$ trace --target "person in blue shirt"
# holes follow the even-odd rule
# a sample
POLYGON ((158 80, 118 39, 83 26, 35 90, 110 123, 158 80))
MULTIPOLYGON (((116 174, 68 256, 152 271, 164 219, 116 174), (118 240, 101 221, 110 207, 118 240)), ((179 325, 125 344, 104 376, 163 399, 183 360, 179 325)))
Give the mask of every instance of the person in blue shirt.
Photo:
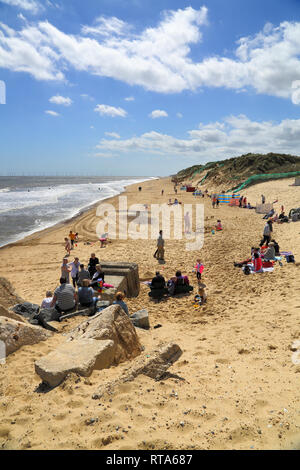
POLYGON ((115 304, 117 304, 121 306, 126 314, 127 315, 129 316, 128 306, 127 305, 123 300, 125 297, 125 295, 121 292, 117 292, 116 296, 116 300, 112 303, 115 304))
POLYGON ((82 282, 82 287, 78 287, 78 293, 79 303, 84 307, 90 307, 94 305, 99 299, 99 297, 94 295, 95 294, 93 289, 90 285, 90 280, 86 279, 85 278, 82 282))

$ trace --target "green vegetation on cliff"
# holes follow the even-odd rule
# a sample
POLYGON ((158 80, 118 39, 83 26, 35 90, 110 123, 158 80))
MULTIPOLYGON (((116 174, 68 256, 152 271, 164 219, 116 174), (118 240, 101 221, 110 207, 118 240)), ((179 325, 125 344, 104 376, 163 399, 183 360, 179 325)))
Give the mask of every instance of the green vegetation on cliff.
POLYGON ((248 185, 257 183, 265 180, 276 179, 283 177, 285 173, 300 172, 300 157, 291 155, 270 153, 266 154, 254 154, 250 153, 242 156, 215 162, 210 162, 204 165, 196 165, 182 170, 173 176, 173 180, 188 183, 190 179, 199 184, 204 183, 204 179, 206 185, 219 186, 223 186, 225 190, 231 190, 239 187, 244 182, 255 175, 262 175, 258 178, 251 178, 248 185), (274 173, 274 178, 272 176, 274 173))

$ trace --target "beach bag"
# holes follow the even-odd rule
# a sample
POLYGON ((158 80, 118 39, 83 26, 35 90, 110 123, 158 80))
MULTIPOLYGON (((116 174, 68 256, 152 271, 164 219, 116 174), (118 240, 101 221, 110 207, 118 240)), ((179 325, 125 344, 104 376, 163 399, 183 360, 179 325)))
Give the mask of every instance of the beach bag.
POLYGON ((245 275, 249 275, 251 272, 251 270, 249 266, 247 264, 244 268, 244 273, 245 275))
POLYGON ((294 255, 287 255, 286 258, 287 263, 295 263, 295 260, 294 255))
POLYGON ((103 280, 99 280, 97 284, 98 284, 97 289, 98 293, 101 293, 103 289, 103 280))

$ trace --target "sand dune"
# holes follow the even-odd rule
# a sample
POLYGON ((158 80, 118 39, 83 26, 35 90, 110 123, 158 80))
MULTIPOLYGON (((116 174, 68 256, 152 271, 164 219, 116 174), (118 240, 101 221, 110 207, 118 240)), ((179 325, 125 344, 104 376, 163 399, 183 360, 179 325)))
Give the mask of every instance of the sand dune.
MULTIPOLYGON (((95 208, 70 223, 42 232, 1 250, 0 276, 5 276, 24 299, 40 303, 47 290, 56 288, 60 273, 60 264, 64 254, 63 239, 71 229, 79 233, 80 241, 72 254, 86 264, 91 253, 95 252, 101 261, 133 261, 139 263, 140 280, 150 279, 158 268, 169 279, 180 268, 196 287, 196 279, 193 268, 199 256, 205 265, 203 280, 207 286, 208 302, 204 307, 194 308, 193 295, 168 299, 159 303, 150 302, 147 286, 141 283, 140 297, 126 300, 131 313, 141 308, 148 308, 152 328, 159 323, 163 327, 138 332, 147 354, 162 341, 176 341, 184 353, 169 371, 169 375, 162 381, 156 382, 145 376, 139 376, 132 382, 121 385, 98 400, 91 398, 101 384, 116 379, 128 367, 128 363, 104 371, 95 371, 88 379, 72 375, 60 386, 46 393, 40 386, 40 379, 34 372, 34 361, 65 340, 64 334, 80 322, 78 317, 59 324, 60 333, 43 343, 25 347, 8 357, 5 365, 0 366, 0 446, 4 449, 272 449, 300 447, 299 383, 300 365, 293 362, 291 347, 294 341, 300 340, 300 285, 300 264, 276 265, 274 272, 248 276, 233 266, 233 262, 248 257, 251 246, 258 246, 264 226, 262 216, 253 211, 227 207, 212 209, 210 198, 196 200, 205 205, 205 236, 203 249, 199 252, 185 251, 185 240, 166 240, 166 265, 159 265, 153 256, 156 246, 155 240, 114 240, 101 250, 99 244, 85 245, 97 241, 95 230, 98 220, 95 208), (219 217, 223 222, 224 232, 212 234, 211 229, 219 217)), ((278 209, 283 204, 288 212, 290 208, 300 206, 300 188, 291 186, 292 179, 260 184, 249 188, 243 193, 253 205, 260 200, 260 195, 264 193, 270 202, 278 198, 278 209)), ((170 179, 143 182, 141 193, 134 184, 127 189, 128 204, 164 203, 175 196, 170 179)), ((274 225, 274 235, 282 250, 291 250, 300 262, 300 223, 274 225)), ((195 198, 191 194, 178 191, 178 199, 184 203, 195 203, 195 198)), ((117 197, 107 202, 117 205, 117 197)))

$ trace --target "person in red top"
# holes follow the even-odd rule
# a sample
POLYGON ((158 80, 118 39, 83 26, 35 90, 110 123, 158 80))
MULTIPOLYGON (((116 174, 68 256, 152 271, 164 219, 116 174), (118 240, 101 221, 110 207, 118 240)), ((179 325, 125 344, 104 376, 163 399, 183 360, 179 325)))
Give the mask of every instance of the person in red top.
POLYGON ((262 260, 258 253, 256 251, 254 254, 254 259, 253 263, 254 267, 254 272, 259 273, 263 272, 263 269, 262 260))

